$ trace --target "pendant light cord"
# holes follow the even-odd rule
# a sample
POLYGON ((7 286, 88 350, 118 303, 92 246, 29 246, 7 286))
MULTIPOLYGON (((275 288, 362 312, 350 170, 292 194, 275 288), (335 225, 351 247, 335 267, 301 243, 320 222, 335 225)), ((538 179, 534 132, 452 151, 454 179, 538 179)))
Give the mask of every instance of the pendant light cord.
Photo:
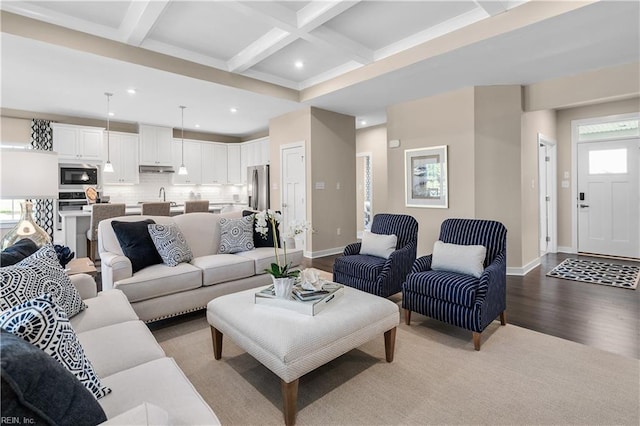
POLYGON ((182 119, 181 126, 182 126, 181 131, 181 140, 182 138, 181 145, 181 167, 184 167, 184 110, 187 106, 180 106, 182 115, 182 119))
POLYGON ((108 155, 107 162, 110 163, 110 114, 109 116, 110 110, 110 97, 114 94, 106 92, 105 93, 106 97, 107 95, 107 143, 108 155))

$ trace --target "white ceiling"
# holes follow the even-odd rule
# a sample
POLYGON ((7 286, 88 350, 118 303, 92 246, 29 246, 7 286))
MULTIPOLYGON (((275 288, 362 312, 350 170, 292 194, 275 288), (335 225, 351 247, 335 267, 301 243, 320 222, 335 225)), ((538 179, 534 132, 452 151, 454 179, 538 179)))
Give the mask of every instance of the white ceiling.
MULTIPOLYGON (((2 32, 2 108, 89 118, 105 118, 106 106, 105 91, 114 92, 111 103, 115 121, 138 122, 180 127, 180 105, 186 105, 185 128, 242 137, 268 128, 268 119, 310 105, 356 116, 358 128, 386 121, 386 106, 471 85, 526 84, 600 68, 640 61, 640 10, 638 1, 603 1, 449 51, 312 98, 302 103, 187 76, 2 32), (135 96, 125 93, 128 87, 137 89, 135 96)), ((1 1, 2 10, 297 90, 307 89, 447 34, 518 7, 522 1, 173 1, 1 1), (301 60, 305 66, 299 70, 293 64, 301 60)))

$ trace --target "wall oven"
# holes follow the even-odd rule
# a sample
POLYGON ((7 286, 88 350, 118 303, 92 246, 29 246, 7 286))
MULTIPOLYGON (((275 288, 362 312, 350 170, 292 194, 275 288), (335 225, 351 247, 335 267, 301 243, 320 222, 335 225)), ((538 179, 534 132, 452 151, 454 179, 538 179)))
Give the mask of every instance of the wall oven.
POLYGON ((61 218, 57 213, 65 211, 82 211, 83 207, 87 205, 87 201, 86 196, 84 191, 67 191, 63 192, 59 192, 57 203, 57 208, 56 215, 57 220, 56 223, 56 229, 61 231, 62 227, 62 222, 61 218))
POLYGON ((97 165, 83 164, 59 164, 59 189, 62 190, 70 189, 83 190, 85 186, 91 186, 98 187, 99 183, 100 171, 97 165))

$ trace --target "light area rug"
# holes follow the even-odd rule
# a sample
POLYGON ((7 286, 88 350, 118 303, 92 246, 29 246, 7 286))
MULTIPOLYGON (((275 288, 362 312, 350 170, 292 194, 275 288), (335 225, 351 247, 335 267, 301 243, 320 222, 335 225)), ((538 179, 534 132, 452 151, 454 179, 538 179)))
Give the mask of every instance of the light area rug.
MULTIPOLYGON (((398 329, 394 362, 385 363, 383 335, 300 378, 297 425, 349 425, 502 424, 516 425, 525 424, 563 424, 638 425, 640 421, 639 406, 640 361, 511 325, 501 326, 496 321, 484 332, 481 351, 474 351, 470 333, 415 314, 410 327, 402 323, 398 329)), ((222 360, 214 361, 209 327, 204 315, 153 332, 168 356, 174 357, 196 388, 213 409, 223 425, 277 425, 283 423, 280 379, 226 337, 223 342, 222 360)))
POLYGON ((568 258, 546 274, 547 276, 575 281, 631 289, 636 289, 640 278, 640 266, 602 262, 593 261, 581 259, 568 258))

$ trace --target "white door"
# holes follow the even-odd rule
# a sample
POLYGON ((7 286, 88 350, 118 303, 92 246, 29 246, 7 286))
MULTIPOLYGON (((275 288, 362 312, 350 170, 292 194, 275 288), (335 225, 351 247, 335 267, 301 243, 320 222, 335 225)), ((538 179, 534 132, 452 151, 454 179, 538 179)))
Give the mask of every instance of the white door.
POLYGON ((601 142, 587 142, 578 144, 578 252, 640 258, 640 177, 639 173, 640 163, 640 139, 635 139, 601 142))
MULTIPOLYGON (((281 169, 282 205, 283 221, 281 229, 285 234, 292 224, 306 221, 305 158, 304 145, 296 145, 281 148, 281 169)), ((304 239, 304 247, 306 250, 306 234, 303 233, 304 239)))
POLYGON ((557 184, 556 173, 557 163, 555 142, 546 138, 542 135, 538 133, 539 157, 539 171, 538 175, 539 179, 539 215, 540 221, 539 230, 539 236, 540 240, 539 244, 541 256, 549 252, 553 253, 557 252, 557 210, 556 206, 557 199, 556 182, 557 184))

